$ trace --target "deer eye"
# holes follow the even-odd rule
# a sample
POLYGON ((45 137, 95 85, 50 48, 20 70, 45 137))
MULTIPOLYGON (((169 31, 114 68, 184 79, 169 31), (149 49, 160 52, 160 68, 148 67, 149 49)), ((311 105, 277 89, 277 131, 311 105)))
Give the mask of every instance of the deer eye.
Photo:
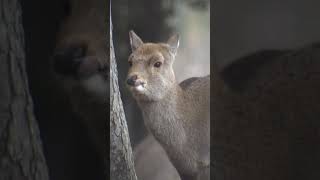
POLYGON ((162 64, 161 62, 157 62, 154 64, 154 68, 155 67, 159 68, 162 64))
POLYGON ((133 65, 132 61, 129 61, 129 66, 131 67, 133 65))

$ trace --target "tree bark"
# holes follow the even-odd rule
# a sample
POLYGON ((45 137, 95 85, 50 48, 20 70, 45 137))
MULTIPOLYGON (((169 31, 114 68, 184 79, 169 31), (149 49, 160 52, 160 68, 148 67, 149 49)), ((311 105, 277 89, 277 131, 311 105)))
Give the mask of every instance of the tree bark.
POLYGON ((24 41, 24 35, 22 25, 21 7, 18 0, 0 0, 0 86, 0 172, 0 180, 49 180, 46 162, 42 150, 38 126, 33 113, 33 103, 30 96, 27 78, 25 62, 24 41))
POLYGON ((111 12, 110 14, 110 137, 110 172, 111 180, 136 180, 137 178, 135 173, 131 147, 130 142, 128 130, 125 117, 122 101, 120 95, 118 83, 118 75, 116 61, 114 51, 112 36, 112 29, 111 12))

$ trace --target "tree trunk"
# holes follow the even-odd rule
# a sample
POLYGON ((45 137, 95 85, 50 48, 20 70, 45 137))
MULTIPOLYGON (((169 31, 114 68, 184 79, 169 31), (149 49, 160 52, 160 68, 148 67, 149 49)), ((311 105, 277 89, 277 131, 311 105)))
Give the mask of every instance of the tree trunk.
POLYGON ((22 25, 21 7, 18 0, 0 0, 0 75, 0 162, 0 180, 49 180, 47 168, 42 150, 40 137, 38 127, 33 112, 33 105, 29 91, 25 64, 24 37, 22 25))
POLYGON ((110 171, 111 171, 110 175, 112 180, 136 180, 137 178, 135 173, 131 147, 130 142, 128 130, 127 126, 123 107, 122 102, 120 95, 118 83, 118 77, 116 61, 114 51, 112 36, 112 29, 111 12, 110 14, 110 79, 110 137, 110 171))

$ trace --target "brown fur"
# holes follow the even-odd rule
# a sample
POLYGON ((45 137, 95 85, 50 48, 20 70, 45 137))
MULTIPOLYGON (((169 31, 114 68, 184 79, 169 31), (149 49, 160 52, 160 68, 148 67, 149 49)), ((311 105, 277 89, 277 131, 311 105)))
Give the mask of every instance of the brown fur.
MULTIPOLYGON (((60 30, 57 36, 56 51, 67 49, 71 46, 83 46, 87 47, 86 54, 82 60, 84 62, 77 71, 76 78, 55 73, 59 84, 63 87, 66 92, 66 97, 70 99, 74 113, 81 119, 87 129, 95 146, 101 157, 105 157, 106 142, 105 137, 107 113, 109 102, 109 81, 108 74, 97 72, 97 65, 109 67, 108 48, 109 50, 107 37, 106 12, 105 1, 97 0, 72 0, 71 5, 72 9, 70 14, 61 25, 60 30)), ((149 179, 153 179, 160 175, 161 177, 166 178, 165 174, 170 173, 172 169, 167 166, 167 156, 159 147, 158 143, 147 141, 141 145, 147 144, 154 148, 144 148, 145 155, 139 156, 135 155, 135 160, 140 168, 137 169, 137 174, 139 178, 150 177, 149 179), (159 172, 163 172, 164 176, 161 174, 148 174, 142 170, 145 164, 141 162, 149 162, 151 161, 165 162, 158 164, 159 172), (158 155, 152 156, 150 150, 158 155)), ((140 146, 139 153, 144 146, 140 146)), ((177 174, 172 173, 173 177, 177 174)))
POLYGON ((135 147, 134 152, 134 160, 136 173, 139 180, 180 180, 179 174, 175 168, 170 161, 166 153, 160 144, 156 141, 152 135, 148 135, 144 140, 135 147))
POLYGON ((319 142, 320 92, 320 48, 319 44, 299 49, 287 51, 263 51, 237 60, 221 71, 215 73, 212 82, 211 96, 213 100, 211 105, 214 122, 212 135, 213 151, 211 155, 214 160, 213 165, 213 179, 235 180, 283 180, 320 179, 320 174, 318 170, 320 146, 319 142))
POLYGON ((160 43, 143 43, 136 35, 131 33, 131 43, 133 52, 129 58, 129 62, 132 62, 132 66, 129 70, 128 74, 128 78, 134 75, 138 75, 137 83, 143 82, 145 88, 141 91, 131 85, 130 89, 143 113, 144 120, 147 128, 161 144, 166 151, 171 161, 177 169, 183 180, 188 179, 195 179, 201 171, 210 164, 210 98, 210 76, 203 77, 195 79, 191 82, 183 83, 184 87, 182 87, 176 82, 172 66, 178 45, 178 41, 174 42, 175 37, 169 39, 168 44, 160 43), (156 62, 161 62, 162 64, 160 68, 153 67, 156 62))
POLYGON ((57 36, 56 48, 55 52, 64 52, 71 47, 85 47, 85 54, 77 59, 66 59, 64 63, 71 63, 76 60, 80 61, 79 67, 75 70, 75 74, 67 75, 55 73, 58 81, 66 92, 68 97, 71 102, 73 110, 75 113, 88 129, 88 133, 101 156, 104 157, 106 145, 105 133, 106 121, 106 111, 109 104, 109 77, 108 66, 109 66, 107 30, 106 20, 107 17, 105 13, 107 6, 106 1, 96 0, 70 0, 71 13, 62 23, 57 36))

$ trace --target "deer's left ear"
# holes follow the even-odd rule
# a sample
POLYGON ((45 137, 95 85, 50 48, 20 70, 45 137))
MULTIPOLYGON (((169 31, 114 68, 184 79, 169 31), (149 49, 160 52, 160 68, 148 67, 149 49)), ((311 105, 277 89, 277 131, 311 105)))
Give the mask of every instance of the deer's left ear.
POLYGON ((143 45, 143 42, 137 34, 132 30, 130 32, 129 30, 130 43, 132 51, 132 52, 136 50, 136 49, 142 45, 143 45))
POLYGON ((179 45, 179 35, 177 34, 173 34, 175 35, 171 36, 167 42, 168 46, 169 45, 171 53, 173 53, 174 57, 176 55, 179 45))

